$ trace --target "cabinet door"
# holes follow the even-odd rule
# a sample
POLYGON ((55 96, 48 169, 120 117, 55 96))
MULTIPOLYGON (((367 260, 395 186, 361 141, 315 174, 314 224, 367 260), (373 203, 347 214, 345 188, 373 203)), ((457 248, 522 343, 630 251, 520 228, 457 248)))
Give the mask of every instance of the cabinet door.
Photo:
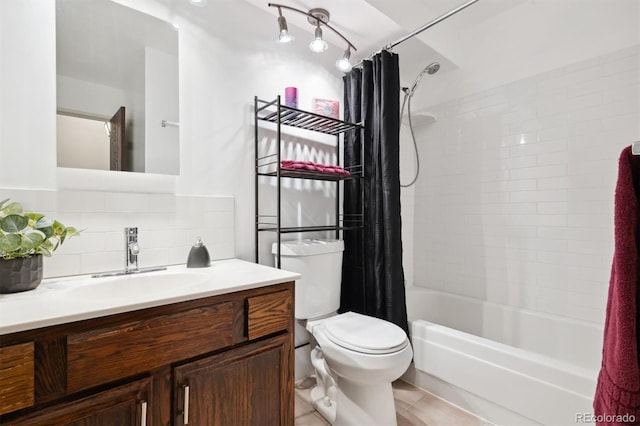
POLYGON ((147 414, 147 404, 150 388, 151 379, 143 379, 131 383, 101 392, 97 394, 74 401, 58 404, 35 413, 17 418, 13 420, 2 421, 3 426, 15 425, 26 426, 89 426, 142 425, 151 424, 147 414))
POLYGON ((248 425, 293 425, 293 381, 291 376, 290 355, 291 347, 289 334, 251 344, 194 362, 180 366, 175 369, 175 387, 176 406, 175 425, 227 425, 231 426, 248 425))

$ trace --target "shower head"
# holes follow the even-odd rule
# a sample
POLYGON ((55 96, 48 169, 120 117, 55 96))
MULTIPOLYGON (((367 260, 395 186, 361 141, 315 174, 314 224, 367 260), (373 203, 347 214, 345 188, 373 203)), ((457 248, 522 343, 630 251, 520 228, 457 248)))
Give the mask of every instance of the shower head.
POLYGON ((413 96, 413 95, 425 73, 432 75, 436 73, 440 68, 440 64, 437 62, 433 62, 425 67, 418 75, 410 89, 408 91, 404 91, 407 96, 413 96))
POLYGON ((439 71, 440 67, 440 64, 436 62, 434 62, 426 67, 427 73, 431 75, 432 75, 439 71))

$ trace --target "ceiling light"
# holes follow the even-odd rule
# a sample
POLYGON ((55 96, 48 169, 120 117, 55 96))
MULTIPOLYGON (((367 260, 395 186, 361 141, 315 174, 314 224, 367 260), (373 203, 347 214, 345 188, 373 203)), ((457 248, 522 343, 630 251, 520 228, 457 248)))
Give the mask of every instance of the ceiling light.
POLYGON ((347 48, 344 53, 343 57, 340 59, 336 61, 336 67, 340 70, 344 72, 348 72, 352 69, 352 65, 350 62, 350 48, 347 48))
POLYGON ((315 31, 315 39, 310 42, 309 47, 311 51, 318 53, 322 53, 328 49, 328 45, 323 39, 322 30, 318 21, 315 31))
POLYGON ((280 28, 279 39, 277 40, 281 43, 288 43, 294 40, 296 38, 292 35, 288 31, 286 20, 282 15, 278 19, 279 24, 280 28))
POLYGON ((352 67, 350 60, 351 50, 357 51, 356 47, 345 37, 337 30, 329 24, 330 13, 325 9, 319 8, 312 9, 307 12, 285 5, 273 3, 268 3, 268 7, 274 7, 278 8, 279 40, 282 43, 286 43, 295 39, 292 35, 288 33, 287 23, 285 18, 282 14, 282 9, 290 10, 307 16, 307 21, 315 27, 314 38, 309 45, 310 50, 317 53, 325 52, 328 48, 328 44, 323 38, 323 31, 321 26, 324 26, 333 32, 343 40, 347 45, 343 57, 336 61, 336 65, 341 71, 348 72, 352 67))
POLYGON ((278 41, 281 43, 288 43, 294 40, 296 38, 288 32, 288 28, 287 24, 286 19, 282 14, 280 8, 278 8, 279 14, 278 20, 279 28, 279 36, 278 41))
POLYGON ((190 4, 194 5, 195 6, 202 7, 206 6, 207 2, 207 0, 189 0, 190 4))

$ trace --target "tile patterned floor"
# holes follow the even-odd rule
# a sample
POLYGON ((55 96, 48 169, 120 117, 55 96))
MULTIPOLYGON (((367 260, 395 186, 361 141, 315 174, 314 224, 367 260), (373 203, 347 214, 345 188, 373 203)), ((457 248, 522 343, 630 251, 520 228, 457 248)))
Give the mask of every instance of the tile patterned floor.
MULTIPOLYGON (((399 380, 393 383, 393 390, 396 407, 398 426, 442 426, 446 425, 465 426, 487 426, 491 424, 468 413, 425 391, 403 381, 399 380)), ((307 381, 296 386, 295 394, 295 426, 330 426, 322 416, 314 410, 310 403, 309 395, 310 389, 302 389, 310 383, 307 381)))

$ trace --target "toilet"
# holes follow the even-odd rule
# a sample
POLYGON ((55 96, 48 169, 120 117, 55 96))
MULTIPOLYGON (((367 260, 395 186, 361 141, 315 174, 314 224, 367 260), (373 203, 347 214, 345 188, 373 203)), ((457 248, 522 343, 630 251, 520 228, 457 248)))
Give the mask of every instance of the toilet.
MULTIPOLYGON (((316 374, 316 385, 311 391, 312 406, 333 425, 396 425, 396 416, 391 384, 406 371, 412 359, 412 350, 405 332, 398 326, 387 321, 353 312, 338 314, 344 244, 342 240, 303 240, 281 242, 281 269, 300 273, 302 277, 295 284, 295 318, 306 321, 305 327, 311 335, 311 361, 316 374)), ((273 254, 277 253, 277 244, 272 247, 273 254)))

